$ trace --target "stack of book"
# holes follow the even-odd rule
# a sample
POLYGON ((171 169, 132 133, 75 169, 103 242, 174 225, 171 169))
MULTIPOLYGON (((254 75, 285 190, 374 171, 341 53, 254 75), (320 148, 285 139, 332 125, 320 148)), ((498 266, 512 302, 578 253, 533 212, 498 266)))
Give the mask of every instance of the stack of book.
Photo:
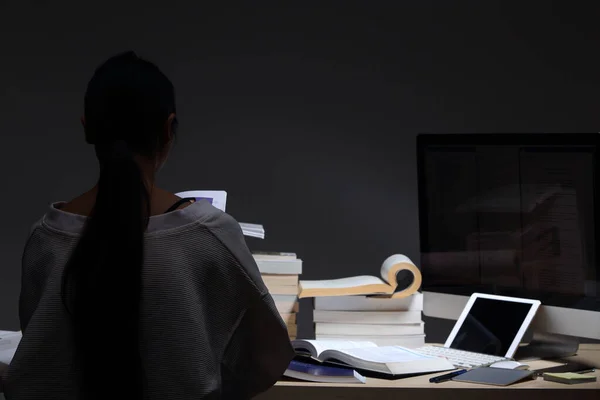
POLYGON ((421 347, 425 342, 424 322, 422 321, 423 295, 417 291, 421 284, 421 273, 408 257, 401 255, 393 255, 384 261, 380 271, 381 278, 373 276, 360 276, 338 279, 311 281, 300 281, 299 298, 314 297, 314 309, 315 336, 316 340, 325 339, 336 340, 367 341, 383 346, 396 345, 411 348, 421 347), (412 281, 404 288, 399 288, 397 276, 408 271, 412 277, 412 281))
POLYGON ((290 339, 292 340, 296 339, 297 333, 297 314, 299 310, 298 294, 299 288, 299 277, 302 272, 302 260, 298 258, 295 253, 283 252, 254 252, 253 255, 257 264, 263 280, 272 297, 279 312, 287 327, 290 339))
POLYGON ((265 231, 263 226, 259 224, 241 223, 240 222, 240 226, 244 235, 250 237, 261 239, 265 239, 265 231))
POLYGON ((369 341, 381 346, 389 346, 396 345, 411 348, 422 347, 425 343, 424 324, 422 320, 423 298, 422 293, 415 293, 410 296, 402 298, 396 298, 369 296, 345 296, 315 297, 314 302, 315 307, 313 317, 315 325, 315 339, 361 341, 369 341))

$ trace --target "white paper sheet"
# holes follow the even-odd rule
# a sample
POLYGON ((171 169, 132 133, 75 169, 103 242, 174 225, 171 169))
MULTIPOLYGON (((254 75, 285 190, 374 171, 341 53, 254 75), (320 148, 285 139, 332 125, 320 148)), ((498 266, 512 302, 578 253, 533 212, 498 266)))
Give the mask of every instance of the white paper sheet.
POLYGON ((370 348, 378 346, 375 343, 367 341, 357 341, 335 340, 306 340, 306 342, 311 343, 315 348, 317 352, 317 358, 323 351, 330 350, 354 349, 359 348, 370 348))
POLYGON ((196 198, 196 200, 203 199, 208 201, 215 207, 219 209, 224 212, 226 208, 227 192, 225 191, 203 190, 199 190, 195 191, 186 191, 175 194, 181 198, 190 197, 196 198))
POLYGON ((16 347, 11 349, 5 350, 0 350, 0 365, 4 364, 4 365, 8 366, 13 358, 16 351, 16 347))
POLYGON ((11 349, 15 349, 18 345, 22 337, 21 332, 0 331, 0 351, 10 350, 11 349))
POLYGON ((380 347, 348 349, 340 350, 341 352, 366 361, 382 363, 394 363, 407 362, 430 359, 433 357, 423 355, 398 346, 387 346, 385 347, 380 347))

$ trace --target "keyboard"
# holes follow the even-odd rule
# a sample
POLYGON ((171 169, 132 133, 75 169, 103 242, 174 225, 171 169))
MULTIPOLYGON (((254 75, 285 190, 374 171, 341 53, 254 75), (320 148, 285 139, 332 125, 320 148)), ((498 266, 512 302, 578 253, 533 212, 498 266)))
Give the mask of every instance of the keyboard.
POLYGON ((507 360, 509 358, 471 352, 438 346, 426 346, 418 348, 412 350, 425 355, 440 357, 448 359, 454 366, 464 368, 473 368, 486 366, 499 361, 507 360))

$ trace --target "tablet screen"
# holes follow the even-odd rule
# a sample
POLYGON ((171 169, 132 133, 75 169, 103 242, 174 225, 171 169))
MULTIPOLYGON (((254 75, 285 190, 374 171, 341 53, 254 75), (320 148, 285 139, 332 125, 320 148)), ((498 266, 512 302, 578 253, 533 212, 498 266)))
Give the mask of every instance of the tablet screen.
POLYGON ((505 356, 533 305, 531 304, 484 298, 479 297, 475 300, 473 304, 450 346, 455 349, 498 356, 505 356))

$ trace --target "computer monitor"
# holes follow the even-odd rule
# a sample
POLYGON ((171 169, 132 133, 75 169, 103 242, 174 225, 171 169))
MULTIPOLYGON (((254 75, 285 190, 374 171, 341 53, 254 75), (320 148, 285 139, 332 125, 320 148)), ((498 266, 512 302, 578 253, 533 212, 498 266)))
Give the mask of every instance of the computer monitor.
POLYGON ((420 239, 425 315, 440 318, 457 319, 472 292, 536 299, 542 303, 534 322, 534 328, 549 333, 596 339, 600 339, 600 268, 599 229, 600 173, 597 155, 598 134, 422 134, 417 137, 420 239))

